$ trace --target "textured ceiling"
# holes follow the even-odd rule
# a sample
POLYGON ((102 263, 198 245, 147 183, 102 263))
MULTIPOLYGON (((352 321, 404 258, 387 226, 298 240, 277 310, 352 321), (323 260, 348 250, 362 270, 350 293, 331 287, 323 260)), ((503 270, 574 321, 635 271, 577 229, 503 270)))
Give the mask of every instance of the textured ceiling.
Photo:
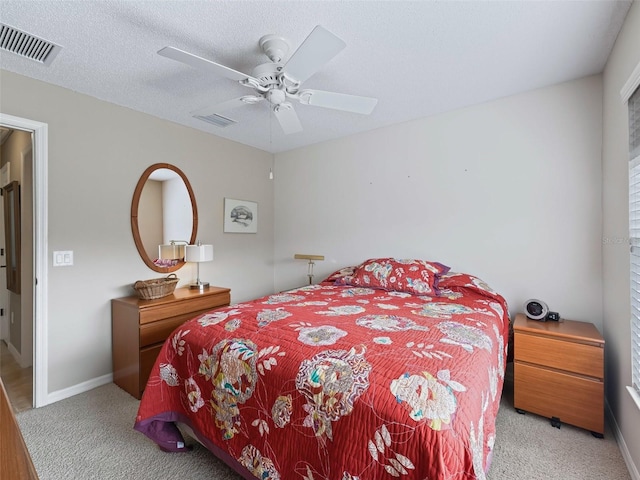
POLYGON ((0 52, 1 68, 271 152, 279 152, 411 120, 601 72, 632 1, 381 1, 190 1, 148 0, 62 1, 0 1, 0 21, 64 47, 48 67, 7 52, 0 52), (190 112, 253 92, 235 82, 160 56, 157 51, 169 45, 250 74, 254 66, 267 61, 257 43, 264 34, 274 34, 288 38, 294 51, 317 24, 321 25, 345 41, 347 47, 304 83, 303 87, 378 98, 378 104, 370 116, 306 105, 294 104, 304 131, 285 136, 264 102, 235 109, 227 114, 239 123, 222 129, 191 117, 190 112))

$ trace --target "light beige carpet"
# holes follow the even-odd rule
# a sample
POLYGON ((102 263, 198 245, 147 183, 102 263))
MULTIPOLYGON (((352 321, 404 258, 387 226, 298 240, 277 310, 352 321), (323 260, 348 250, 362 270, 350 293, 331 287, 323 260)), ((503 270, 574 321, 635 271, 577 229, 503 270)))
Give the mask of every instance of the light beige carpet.
MULTIPOLYGON (((202 479, 239 480, 239 476, 219 461, 197 443, 192 452, 184 454, 163 453, 147 438, 132 428, 139 402, 112 383, 45 407, 17 414, 17 418, 41 480, 143 479, 202 479)), ((513 410, 511 386, 507 382, 497 422, 497 435, 492 466, 488 475, 489 480, 541 479, 548 480, 624 480, 631 479, 611 430, 606 430, 605 439, 597 439, 586 431, 566 425, 559 429, 553 428, 548 420, 530 414, 520 415, 513 410)))

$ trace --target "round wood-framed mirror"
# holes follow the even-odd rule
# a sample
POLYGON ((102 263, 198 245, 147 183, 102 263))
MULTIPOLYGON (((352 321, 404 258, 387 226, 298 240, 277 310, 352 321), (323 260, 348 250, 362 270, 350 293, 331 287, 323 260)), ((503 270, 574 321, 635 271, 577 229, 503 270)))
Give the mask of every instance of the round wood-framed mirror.
POLYGON ((178 168, 170 164, 160 163, 152 165, 145 170, 137 183, 132 200, 131 213, 131 228, 136 247, 144 263, 155 272, 166 273, 174 272, 184 265, 184 258, 167 261, 159 258, 159 246, 174 241, 178 244, 194 244, 196 240, 198 221, 196 200, 191 186, 185 174, 178 168))

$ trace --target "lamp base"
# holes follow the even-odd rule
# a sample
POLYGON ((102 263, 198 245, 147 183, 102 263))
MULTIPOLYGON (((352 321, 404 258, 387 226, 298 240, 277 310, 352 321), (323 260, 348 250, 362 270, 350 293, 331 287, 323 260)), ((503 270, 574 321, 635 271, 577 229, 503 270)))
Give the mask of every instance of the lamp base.
POLYGON ((210 285, 208 282, 197 282, 199 283, 190 284, 189 288, 192 289, 198 289, 201 291, 208 289, 210 285))

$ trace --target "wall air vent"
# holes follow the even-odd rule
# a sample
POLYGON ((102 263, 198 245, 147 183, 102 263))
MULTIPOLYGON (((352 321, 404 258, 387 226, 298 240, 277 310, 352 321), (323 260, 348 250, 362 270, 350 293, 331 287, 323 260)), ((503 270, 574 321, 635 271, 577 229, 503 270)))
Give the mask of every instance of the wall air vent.
POLYGON ((233 124, 235 124, 238 122, 233 120, 217 114, 213 114, 209 115, 196 115, 193 117, 222 128, 226 127, 233 124))
POLYGON ((32 60, 44 65, 49 66, 62 47, 5 24, 0 23, 0 49, 32 60))

